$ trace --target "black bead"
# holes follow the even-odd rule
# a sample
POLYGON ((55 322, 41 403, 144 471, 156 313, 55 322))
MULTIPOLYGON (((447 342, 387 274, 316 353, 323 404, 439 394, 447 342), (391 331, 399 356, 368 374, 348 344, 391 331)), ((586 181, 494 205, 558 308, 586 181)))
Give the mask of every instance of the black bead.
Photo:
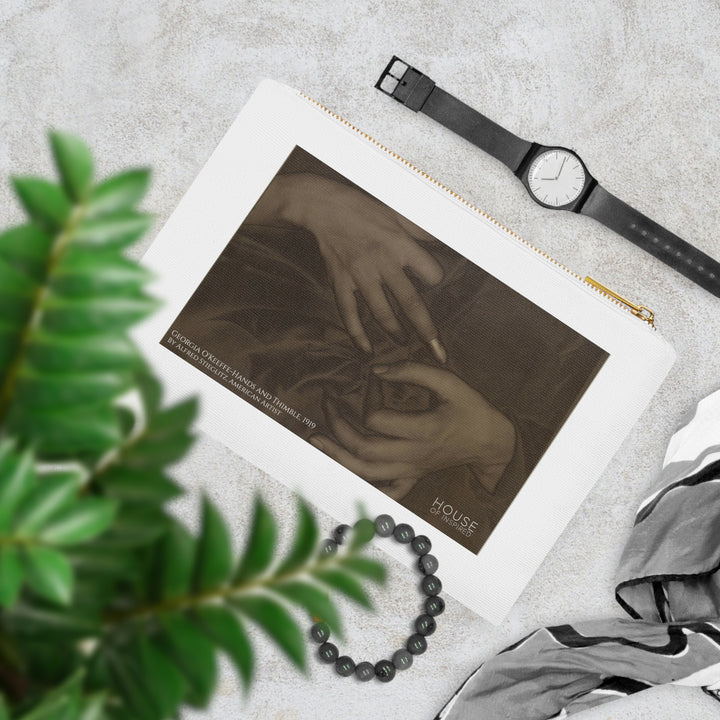
POLYGON ((435 575, 427 575, 422 580, 421 586, 424 593, 429 596, 435 596, 442 590, 442 582, 435 575))
POLYGON ((427 536, 421 535, 415 537, 412 541, 412 548, 414 552, 418 555, 425 555, 431 550, 432 546, 431 542, 427 536))
POLYGON ((409 668, 413 662, 413 656, 407 649, 398 649, 393 655, 392 661, 394 666, 399 670, 403 670, 409 668))
POLYGON ((401 523, 396 526, 393 532, 395 538, 398 542, 403 543, 409 543, 413 540, 414 536, 414 530, 410 525, 405 523, 401 523))
POLYGON ((376 677, 382 682, 390 682, 395 677, 396 669, 392 662, 385 660, 380 660, 375 665, 374 669, 376 677))
POLYGON ((380 514, 375 521, 375 526, 377 534, 381 537, 388 537, 393 534, 395 527, 395 523, 392 517, 386 514, 380 514))
POLYGON ((437 596, 431 596, 426 598, 424 606, 427 614, 433 617, 441 615, 445 608, 445 603, 443 599, 437 596))
POLYGON ((347 677, 351 675, 355 672, 356 667, 354 661, 348 656, 341 656, 336 660, 335 665, 336 672, 343 677, 347 677))
POLYGON ((370 662, 364 661, 359 663, 358 663, 355 669, 355 675, 357 679, 363 682, 366 682, 372 679, 375 675, 375 668, 370 662))
POLYGON ((320 550, 320 554, 326 556, 332 556, 337 552, 338 548, 338 544, 334 540, 330 539, 326 539, 321 543, 320 550))
POLYGON ((330 629, 326 622, 318 622, 311 627, 310 633, 313 640, 319 643, 323 643, 329 638, 330 634, 330 629))
POLYGON ((428 636, 434 633, 436 628, 436 621, 430 615, 424 614, 416 618, 415 625, 418 634, 424 636, 428 636))
POLYGON ((413 634, 408 640, 406 646, 408 651, 414 655, 419 655, 425 652, 427 648, 427 642, 424 636, 417 634, 413 634))
POLYGON ((342 545, 346 539, 351 530, 350 526, 346 524, 342 524, 337 526, 333 532, 333 538, 338 545, 342 545))
POLYGON ((334 663, 337 659, 339 655, 338 648, 333 644, 329 642, 325 642, 318 648, 318 655, 322 661, 328 664, 334 663))
POLYGON ((430 554, 425 554, 418 559, 418 566, 421 572, 426 575, 432 575, 439 569, 439 563, 435 556, 430 554))

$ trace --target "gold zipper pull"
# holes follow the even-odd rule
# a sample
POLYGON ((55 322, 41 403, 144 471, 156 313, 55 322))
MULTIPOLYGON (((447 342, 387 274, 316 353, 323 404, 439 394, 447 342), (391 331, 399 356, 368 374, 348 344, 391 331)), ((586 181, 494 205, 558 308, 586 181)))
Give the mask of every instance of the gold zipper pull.
POLYGON ((632 314, 646 322, 654 328, 654 312, 645 306, 636 304, 631 302, 617 293, 608 288, 592 278, 588 276, 584 278, 586 282, 600 291, 628 307, 632 314))

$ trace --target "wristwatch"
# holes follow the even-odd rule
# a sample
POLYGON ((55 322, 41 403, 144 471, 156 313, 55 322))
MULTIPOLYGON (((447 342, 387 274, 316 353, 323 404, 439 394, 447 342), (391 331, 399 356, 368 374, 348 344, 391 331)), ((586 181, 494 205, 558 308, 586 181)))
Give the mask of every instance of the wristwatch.
POLYGON ((381 75, 375 87, 415 111, 422 112, 464 138, 502 162, 519 178, 532 198, 542 207, 579 213, 594 218, 713 294, 720 298, 720 263, 633 208, 603 188, 589 172, 583 161, 573 150, 559 146, 547 146, 523 140, 435 85, 430 78, 394 56, 381 75))

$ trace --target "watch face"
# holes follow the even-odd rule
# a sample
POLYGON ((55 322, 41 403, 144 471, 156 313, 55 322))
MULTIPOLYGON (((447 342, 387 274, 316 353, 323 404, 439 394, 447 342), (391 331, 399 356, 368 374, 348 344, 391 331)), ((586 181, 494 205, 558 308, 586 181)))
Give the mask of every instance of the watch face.
POLYGON ((546 151, 539 155, 532 163, 528 172, 528 185, 534 197, 542 203, 554 207, 565 206, 578 198, 585 184, 586 175, 583 166, 578 157, 569 151, 559 148, 546 151))

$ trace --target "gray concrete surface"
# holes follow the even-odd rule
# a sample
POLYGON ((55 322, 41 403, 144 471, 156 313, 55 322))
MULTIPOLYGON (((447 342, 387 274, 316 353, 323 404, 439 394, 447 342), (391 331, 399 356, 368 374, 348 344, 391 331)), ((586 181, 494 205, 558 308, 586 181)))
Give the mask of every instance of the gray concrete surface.
MULTIPOLYGON (((269 76, 305 91, 579 273, 588 274, 655 309, 660 329, 678 351, 678 364, 501 627, 492 626, 451 600, 428 653, 391 685, 357 685, 313 664, 307 677, 298 676, 258 634, 259 679, 249 698, 243 699, 230 668, 224 668, 217 697, 207 712, 186 712, 186 718, 341 719, 432 718, 455 688, 482 660, 539 625, 621 613, 613 598, 613 575, 638 500, 659 468, 667 440, 690 405, 720 385, 720 302, 589 219, 545 211, 532 203, 504 167, 433 124, 379 95, 371 86, 393 52, 422 68, 449 90, 525 138, 575 147, 607 188, 710 253, 720 256, 717 227, 720 186, 720 9, 716 0, 484 1, 356 0, 352 2, 205 0, 5 0, 0 7, 0 173, 49 172, 44 136, 46 127, 66 129, 84 136, 97 153, 101 173, 139 163, 154 167, 154 183, 146 204, 162 225, 258 81, 269 76)), ((193 523, 202 488, 231 515, 238 544, 247 530, 249 501, 256 488, 284 515, 292 499, 285 488, 205 436, 176 473, 192 492, 176 510, 193 523)), ((410 570, 393 564, 391 588, 375 594, 379 611, 375 617, 345 605, 350 655, 381 655, 404 634, 403 622, 415 606, 405 587, 410 570)), ((720 706, 699 691, 663 687, 586 713, 585 720, 709 720, 720 716, 720 706)), ((0 185, 0 221, 4 227, 21 217, 6 183, 0 185)), ((153 236, 134 252, 139 256, 153 236)))

